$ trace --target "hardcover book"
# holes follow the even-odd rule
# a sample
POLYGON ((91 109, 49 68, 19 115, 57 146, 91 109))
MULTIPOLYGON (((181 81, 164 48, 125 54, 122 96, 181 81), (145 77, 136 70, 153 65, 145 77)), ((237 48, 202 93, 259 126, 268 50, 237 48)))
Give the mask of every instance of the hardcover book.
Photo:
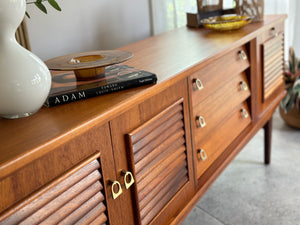
POLYGON ((64 104, 89 98, 114 92, 149 84, 153 84, 157 82, 157 78, 156 74, 147 71, 141 70, 125 65, 113 65, 105 68, 105 74, 98 77, 92 80, 84 81, 77 81, 75 75, 73 71, 51 71, 52 77, 52 86, 49 94, 47 100, 46 98, 45 106, 50 107, 58 105, 64 104))

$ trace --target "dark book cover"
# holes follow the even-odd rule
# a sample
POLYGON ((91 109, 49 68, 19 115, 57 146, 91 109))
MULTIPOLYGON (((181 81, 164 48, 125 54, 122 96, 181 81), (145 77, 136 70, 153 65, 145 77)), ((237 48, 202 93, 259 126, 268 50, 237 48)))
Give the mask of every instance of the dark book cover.
POLYGON ((50 92, 46 101, 45 106, 49 107, 64 104, 89 98, 114 92, 149 84, 153 84, 157 82, 157 76, 153 73, 127 66, 128 65, 113 65, 105 68, 105 73, 106 74, 92 80, 86 81, 77 81, 75 75, 73 71, 51 71, 52 77, 52 86, 50 92))

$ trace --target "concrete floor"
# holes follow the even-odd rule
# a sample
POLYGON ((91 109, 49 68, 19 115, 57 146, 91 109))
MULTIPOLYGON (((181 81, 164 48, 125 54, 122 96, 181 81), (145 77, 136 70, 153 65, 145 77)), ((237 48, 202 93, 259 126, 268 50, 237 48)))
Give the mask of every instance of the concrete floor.
POLYGON ((280 117, 277 110, 273 117, 273 126, 272 147, 271 164, 267 166, 263 164, 264 138, 263 130, 259 131, 256 135, 246 146, 231 164, 224 171, 202 198, 181 225, 286 225, 300 225, 300 130, 293 129, 287 126, 280 117))

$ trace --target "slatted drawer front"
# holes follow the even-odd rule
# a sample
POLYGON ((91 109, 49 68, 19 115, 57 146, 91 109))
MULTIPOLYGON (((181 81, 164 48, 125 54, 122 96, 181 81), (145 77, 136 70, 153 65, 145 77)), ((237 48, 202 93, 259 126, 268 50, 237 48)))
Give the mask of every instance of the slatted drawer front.
POLYGON ((71 171, 64 176, 59 178, 47 187, 42 190, 23 203, 21 207, 17 207, 18 211, 15 212, 8 217, 4 221, 0 222, 1 225, 12 224, 26 224, 30 225, 37 224, 105 224, 107 220, 106 213, 106 207, 104 203, 103 187, 101 181, 100 165, 97 159, 94 157, 71 171))
POLYGON ((182 100, 180 100, 132 132, 128 136, 133 153, 133 158, 134 162, 138 193, 138 203, 140 210, 140 216, 142 224, 148 224, 184 185, 188 180, 187 155, 187 151, 185 143, 185 133, 184 122, 183 105, 182 100))
POLYGON ((245 46, 241 46, 216 60, 211 63, 190 76, 190 81, 192 89, 192 105, 195 106, 204 99, 213 94, 217 90, 219 89, 238 74, 246 70, 249 66, 249 59, 247 51, 245 46))
POLYGON ((268 41, 263 44, 263 59, 264 57, 263 64, 263 75, 264 79, 263 100, 266 100, 273 92, 276 89, 283 83, 283 69, 284 53, 283 34, 281 34, 276 37, 268 41))
POLYGON ((218 157, 226 148, 246 127, 251 122, 251 118, 248 106, 246 102, 245 102, 232 109, 232 112, 230 116, 224 120, 222 124, 219 124, 219 127, 212 132, 210 134, 208 138, 199 140, 196 141, 197 169, 197 177, 199 178, 204 172, 218 157))

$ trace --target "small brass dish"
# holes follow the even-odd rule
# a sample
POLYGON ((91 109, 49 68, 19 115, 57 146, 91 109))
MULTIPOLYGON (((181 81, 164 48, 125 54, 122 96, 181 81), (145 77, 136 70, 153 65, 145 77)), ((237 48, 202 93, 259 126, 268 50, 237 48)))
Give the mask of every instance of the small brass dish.
POLYGON ((236 30, 241 28, 248 24, 252 21, 252 18, 248 16, 244 16, 233 14, 229 14, 231 15, 225 15, 221 16, 211 17, 204 19, 201 20, 202 25, 206 28, 216 31, 227 31, 236 30))

